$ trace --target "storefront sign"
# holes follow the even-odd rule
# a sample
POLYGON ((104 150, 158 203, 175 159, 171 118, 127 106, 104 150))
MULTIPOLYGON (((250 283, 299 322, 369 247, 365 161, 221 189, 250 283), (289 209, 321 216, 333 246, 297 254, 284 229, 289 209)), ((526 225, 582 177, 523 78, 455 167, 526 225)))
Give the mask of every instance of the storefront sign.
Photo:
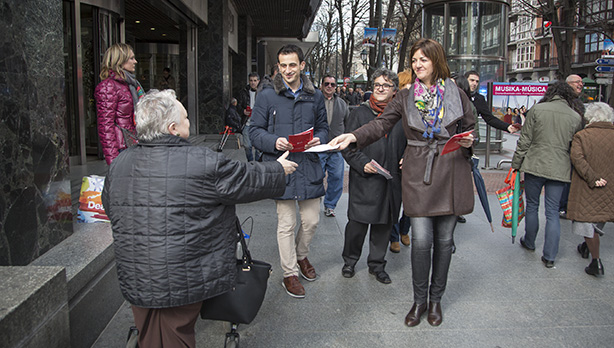
POLYGON ((547 86, 546 84, 493 84, 493 95, 495 96, 499 95, 514 96, 541 96, 546 92, 547 86))

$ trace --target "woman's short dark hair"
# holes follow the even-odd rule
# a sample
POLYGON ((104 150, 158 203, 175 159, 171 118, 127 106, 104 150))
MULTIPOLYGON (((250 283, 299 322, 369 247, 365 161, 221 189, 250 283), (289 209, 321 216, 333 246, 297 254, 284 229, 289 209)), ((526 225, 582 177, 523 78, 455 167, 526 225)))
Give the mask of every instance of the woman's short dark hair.
MULTIPOLYGON (((433 39, 423 38, 414 43, 410 51, 410 61, 418 50, 422 51, 424 55, 432 61, 433 73, 432 82, 440 79, 450 78, 450 72, 442 45, 433 39)), ((415 73, 412 68, 412 81, 416 79, 415 73)))
POLYGON ((397 74, 391 70, 384 68, 378 68, 373 74, 371 78, 372 81, 376 81, 374 80, 381 76, 386 80, 394 84, 394 89, 398 88, 399 84, 399 80, 397 74))
POLYGON ((565 100, 572 109, 574 108, 575 104, 575 99, 577 98, 574 91, 566 82, 562 81, 557 81, 557 82, 549 86, 545 93, 543 97, 538 103, 548 102, 552 101, 554 97, 558 96, 565 100))

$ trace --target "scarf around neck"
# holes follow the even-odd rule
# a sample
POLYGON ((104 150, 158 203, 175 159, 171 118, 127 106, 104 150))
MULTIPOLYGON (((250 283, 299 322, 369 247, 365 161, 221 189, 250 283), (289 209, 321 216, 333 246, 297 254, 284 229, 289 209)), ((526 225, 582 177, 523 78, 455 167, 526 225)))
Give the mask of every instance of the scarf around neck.
POLYGON ((124 70, 124 74, 126 78, 126 82, 128 83, 130 91, 132 96, 134 107, 135 111, 136 110, 136 106, 140 98, 144 97, 144 91, 140 83, 136 80, 135 75, 128 71, 124 70))
POLYGON ((378 113, 377 117, 381 116, 385 108, 390 101, 382 102, 377 101, 374 97, 374 93, 373 95, 372 93, 369 99, 369 105, 372 110, 378 113))
POLYGON ((441 132, 441 119, 442 121, 444 111, 443 106, 443 98, 445 91, 445 83, 443 79, 439 79, 429 88, 418 79, 416 78, 414 85, 414 102, 416 107, 420 113, 426 129, 422 136, 428 139, 432 139, 434 134, 437 134, 441 132))

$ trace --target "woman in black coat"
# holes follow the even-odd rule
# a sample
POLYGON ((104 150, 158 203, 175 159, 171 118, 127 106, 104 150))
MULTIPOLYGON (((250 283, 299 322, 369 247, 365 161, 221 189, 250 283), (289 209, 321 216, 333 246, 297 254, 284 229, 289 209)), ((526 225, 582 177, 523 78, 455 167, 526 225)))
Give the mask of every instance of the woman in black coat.
POLYGON ((120 289, 125 299, 131 304, 136 326, 139 331, 139 347, 195 347, 194 326, 203 301, 228 291, 234 287, 236 275, 235 251, 240 231, 234 205, 282 195, 285 189, 285 175, 294 171, 296 164, 286 160, 288 152, 275 161, 263 163, 234 161, 203 146, 193 146, 186 140, 189 135, 189 122, 185 108, 177 101, 173 90, 152 90, 137 104, 136 119, 139 144, 121 152, 110 166, 102 196, 103 205, 112 225, 115 253, 120 289))
MULTIPOLYGON (((360 257, 365 237, 370 226, 369 256, 367 261, 370 273, 375 275, 377 280, 387 285, 392 282, 385 270, 385 257, 392 224, 398 220, 401 196, 399 161, 406 142, 401 124, 399 122, 387 136, 360 150, 353 148, 346 149, 342 153, 350 167, 349 186, 348 223, 345 230, 345 239, 343 253, 344 264, 341 275, 350 279, 355 273, 355 265, 360 257), (393 178, 389 180, 377 173, 376 167, 370 162, 374 160, 392 174, 393 178)), ((345 132, 350 132, 378 117, 395 94, 398 86, 398 76, 388 69, 378 69, 373 76, 374 86, 373 93, 369 99, 351 112, 345 122, 345 132)))

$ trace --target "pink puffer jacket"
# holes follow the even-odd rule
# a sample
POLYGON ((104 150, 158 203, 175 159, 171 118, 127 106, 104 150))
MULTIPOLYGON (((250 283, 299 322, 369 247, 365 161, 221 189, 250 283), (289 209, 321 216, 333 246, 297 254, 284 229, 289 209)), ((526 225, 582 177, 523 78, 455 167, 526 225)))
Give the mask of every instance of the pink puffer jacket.
POLYGON ((119 77, 111 70, 109 77, 98 84, 95 90, 94 96, 97 104, 97 121, 99 140, 102 146, 104 156, 108 165, 118 156, 120 150, 126 148, 120 127, 130 130, 136 134, 134 118, 134 108, 133 99, 127 82, 119 77))

